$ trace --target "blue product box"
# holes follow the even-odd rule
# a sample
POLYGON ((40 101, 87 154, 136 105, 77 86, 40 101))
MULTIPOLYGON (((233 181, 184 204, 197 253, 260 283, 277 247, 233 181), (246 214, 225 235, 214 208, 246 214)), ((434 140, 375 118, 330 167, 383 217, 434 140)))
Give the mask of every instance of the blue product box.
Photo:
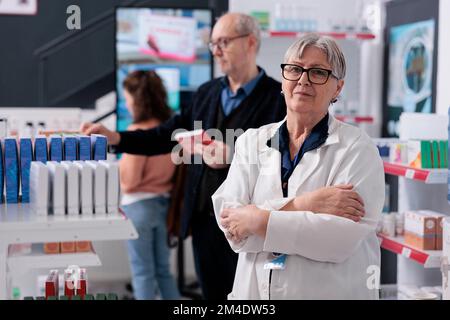
POLYGON ((92 150, 93 160, 106 160, 107 156, 107 140, 106 136, 93 134, 92 136, 91 134, 91 140, 92 150))
POLYGON ((33 156, 32 143, 31 138, 20 138, 20 170, 22 197, 22 202, 27 204, 30 200, 30 173, 31 163, 33 160, 33 156))
POLYGON ((6 203, 19 203, 19 175, 18 156, 17 143, 16 138, 5 138, 4 142, 5 144, 5 171, 6 193, 6 203))
POLYGON ((79 149, 79 160, 91 160, 91 138, 88 136, 82 135, 78 135, 77 137, 79 149))
POLYGON ((48 160, 48 153, 47 138, 44 136, 39 135, 41 136, 36 136, 34 143, 34 157, 36 161, 40 161, 44 163, 45 164, 48 160))
POLYGON ((74 136, 65 136, 63 137, 64 149, 64 160, 69 161, 74 161, 78 159, 78 146, 77 148, 78 143, 77 138, 74 136))
POLYGON ((51 161, 55 161, 60 162, 63 160, 63 145, 62 138, 63 137, 54 135, 50 137, 50 153, 49 151, 50 159, 51 161))

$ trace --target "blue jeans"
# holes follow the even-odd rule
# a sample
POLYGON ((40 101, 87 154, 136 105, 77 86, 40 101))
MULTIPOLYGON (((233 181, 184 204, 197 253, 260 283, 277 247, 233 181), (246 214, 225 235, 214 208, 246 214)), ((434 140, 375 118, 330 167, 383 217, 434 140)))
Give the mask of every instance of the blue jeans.
POLYGON ((147 300, 154 299, 158 288, 162 299, 179 299, 180 296, 174 280, 170 272, 169 260, 170 250, 167 244, 167 233, 166 220, 169 204, 169 199, 162 197, 158 197, 139 201, 121 207, 126 215, 133 223, 139 235, 139 239, 127 241, 129 259, 132 275, 132 284, 135 298, 139 300, 147 300))

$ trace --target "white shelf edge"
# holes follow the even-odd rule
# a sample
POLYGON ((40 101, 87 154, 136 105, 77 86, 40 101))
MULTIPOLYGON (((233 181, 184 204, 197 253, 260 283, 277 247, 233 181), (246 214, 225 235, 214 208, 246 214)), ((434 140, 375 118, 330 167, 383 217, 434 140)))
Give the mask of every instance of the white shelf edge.
POLYGON ((45 254, 42 250, 37 252, 34 249, 31 254, 14 256, 7 257, 8 268, 14 273, 21 272, 31 269, 50 268, 62 268, 71 265, 77 265, 81 267, 100 266, 102 265, 99 257, 94 251, 88 252, 63 253, 55 254, 45 254))

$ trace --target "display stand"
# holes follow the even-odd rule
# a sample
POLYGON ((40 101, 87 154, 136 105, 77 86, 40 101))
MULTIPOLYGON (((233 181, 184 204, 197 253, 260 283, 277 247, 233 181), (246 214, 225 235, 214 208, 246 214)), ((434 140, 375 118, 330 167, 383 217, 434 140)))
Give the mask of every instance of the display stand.
POLYGON ((24 269, 23 263, 30 263, 29 267, 49 267, 54 263, 54 267, 63 266, 66 262, 78 264, 85 263, 92 265, 101 265, 96 253, 61 254, 60 258, 53 255, 46 256, 35 252, 30 256, 16 257, 8 257, 8 248, 10 244, 74 241, 91 241, 135 239, 139 236, 131 221, 122 213, 98 215, 60 216, 37 216, 31 209, 29 204, 2 204, 0 208, 0 300, 12 298, 9 285, 11 272, 16 272, 15 268, 21 265, 20 269, 24 269))
MULTIPOLYGON (((386 174, 398 176, 398 208, 391 211, 405 212, 409 210, 430 210, 445 214, 450 214, 450 208, 447 201, 447 169, 417 169, 385 162, 384 169, 386 174)), ((404 114, 400 117, 399 134, 400 140, 405 141, 414 139, 425 140, 443 140, 447 139, 447 127, 448 121, 445 116, 433 114, 423 115, 418 120, 416 114, 404 114)), ((431 286, 442 285, 442 275, 439 268, 426 268, 409 257, 399 254, 397 256, 397 284, 402 285, 431 286)))
POLYGON ((378 236, 380 241, 381 247, 394 253, 401 255, 406 258, 414 261, 421 265, 425 268, 439 268, 441 264, 442 251, 436 250, 421 250, 405 244, 402 236, 394 237, 390 237, 385 235, 379 234, 378 236))

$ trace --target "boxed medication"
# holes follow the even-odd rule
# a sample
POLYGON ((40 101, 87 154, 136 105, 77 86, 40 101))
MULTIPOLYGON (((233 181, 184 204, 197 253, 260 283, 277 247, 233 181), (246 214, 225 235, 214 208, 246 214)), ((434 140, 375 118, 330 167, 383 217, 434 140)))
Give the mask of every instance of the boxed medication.
POLYGON ((30 202, 30 173, 31 163, 33 160, 33 151, 31 138, 21 138, 19 147, 20 151, 20 170, 21 176, 20 174, 22 197, 22 203, 26 203, 30 202))
POLYGON ((432 159, 432 149, 430 141, 422 140, 409 140, 407 146, 407 153, 408 165, 414 168, 433 168, 432 159))
POLYGON ((107 213, 118 213, 119 201, 119 192, 120 188, 119 181, 119 166, 118 162, 105 161, 103 160, 98 162, 106 168, 107 172, 106 177, 106 186, 107 190, 106 193, 107 213))
POLYGON ((30 174, 30 198, 31 208, 39 215, 48 215, 49 195, 49 176, 48 167, 41 162, 34 161, 31 163, 30 174))
POLYGON ((49 154, 50 156, 50 160, 53 161, 61 162, 63 159, 63 146, 62 137, 58 135, 52 135, 50 138, 50 150, 49 154))
POLYGON ((48 243, 44 243, 43 247, 44 253, 49 254, 59 254, 60 252, 60 243, 58 242, 50 242, 48 243))
POLYGON ((448 140, 440 140, 439 142, 440 168, 448 168, 448 140))
POLYGON ((443 238, 443 220, 446 216, 447 215, 441 213, 429 210, 421 210, 419 211, 435 219, 436 230, 435 235, 435 250, 442 250, 443 238))
POLYGON ((389 162, 394 163, 403 164, 408 162, 407 143, 403 141, 397 141, 399 142, 395 142, 391 143, 389 151, 389 162))
POLYGON ((66 241, 68 242, 62 242, 60 243, 61 253, 72 253, 76 252, 75 247, 75 242, 71 241, 66 241))
POLYGON ((48 300, 48 297, 52 296, 53 297, 58 297, 59 295, 59 274, 57 269, 53 269, 55 270, 50 270, 50 271, 45 282, 45 296, 48 300))
POLYGON ((16 138, 5 138, 4 143, 4 154, 5 158, 4 163, 5 168, 6 202, 9 203, 19 203, 19 162, 17 144, 16 138))
POLYGON ((78 252, 90 252, 94 249, 92 249, 92 245, 91 241, 78 241, 76 242, 75 243, 75 251, 78 252))
POLYGON ((88 215, 92 215, 94 211, 94 200, 93 185, 94 181, 93 172, 93 168, 84 161, 77 161, 73 163, 77 166, 79 171, 80 181, 80 204, 81 214, 88 215))
POLYGON ((87 273, 85 268, 80 268, 79 270, 77 284, 77 295, 82 297, 83 298, 88 292, 87 273))
POLYGON ((436 227, 435 218, 424 213, 419 211, 406 211, 405 214, 404 239, 405 243, 412 246, 422 250, 434 250, 435 245, 435 241, 436 227))
POLYGON ((66 171, 63 165, 55 161, 50 161, 46 163, 49 170, 50 182, 50 211, 55 215, 65 215, 66 201, 66 171))
POLYGON ((90 160, 92 159, 91 152, 91 140, 90 136, 82 135, 77 135, 78 147, 78 159, 83 161, 90 160))
POLYGON ((70 161, 74 161, 78 159, 78 141, 76 136, 70 135, 64 135, 63 138, 64 159, 65 160, 70 161))
POLYGON ((75 270, 69 268, 65 270, 64 271, 64 295, 70 297, 76 295, 75 285, 75 270))
POLYGON ((44 163, 48 162, 48 151, 47 140, 46 136, 42 135, 38 135, 35 137, 34 144, 34 157, 36 161, 40 161, 44 163))
POLYGON ((102 165, 97 161, 86 161, 88 165, 90 165, 93 170, 93 174, 94 180, 93 178, 94 207, 94 211, 96 215, 101 214, 106 214, 106 166, 102 165))
POLYGON ((93 160, 106 160, 107 158, 107 140, 106 136, 101 135, 97 134, 93 134, 89 137, 91 137, 92 155, 93 160))
POLYGON ((61 164, 64 168, 66 172, 66 210, 68 215, 79 215, 80 211, 80 185, 79 170, 76 164, 72 162, 68 161, 62 161, 61 164))

